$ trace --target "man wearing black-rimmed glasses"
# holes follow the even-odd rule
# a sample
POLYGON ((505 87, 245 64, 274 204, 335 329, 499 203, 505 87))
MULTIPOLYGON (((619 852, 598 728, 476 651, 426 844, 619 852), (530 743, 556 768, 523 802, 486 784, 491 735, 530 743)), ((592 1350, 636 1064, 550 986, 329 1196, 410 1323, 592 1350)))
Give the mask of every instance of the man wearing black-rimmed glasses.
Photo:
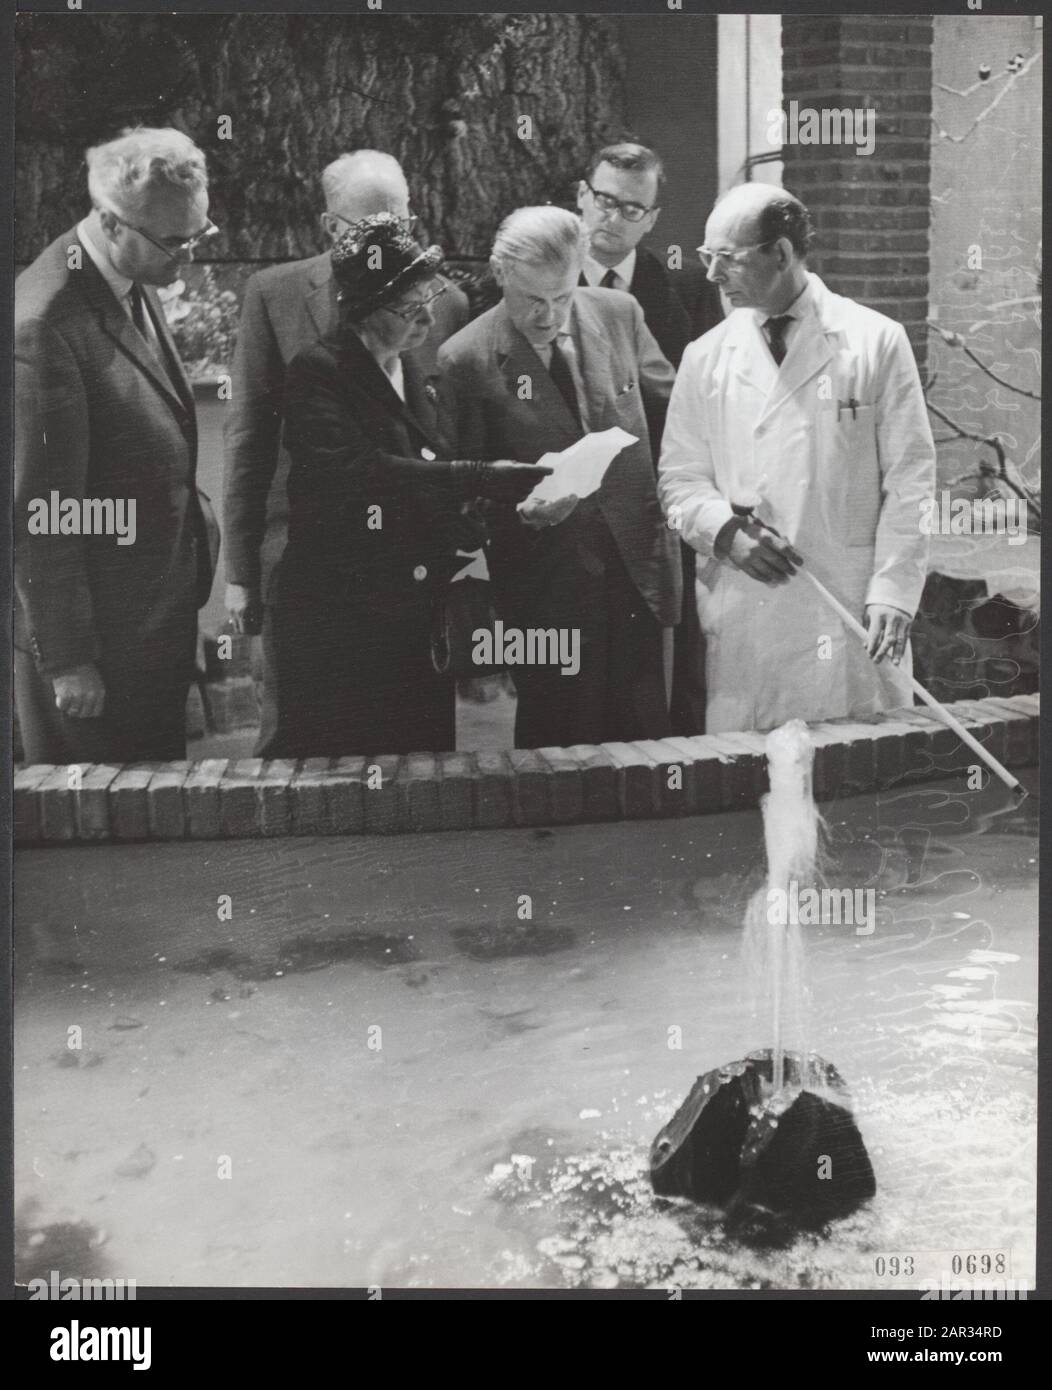
MULTIPOLYGON (((334 335, 339 319, 329 250, 312 258, 262 270, 246 281, 233 372, 232 397, 225 425, 224 550, 227 583, 226 605, 236 630, 245 633, 262 632, 271 579, 286 542, 288 521, 287 482, 289 461, 281 442, 283 398, 288 365, 301 351, 334 335)), ((402 219, 407 233, 414 229, 405 174, 393 156, 371 149, 340 155, 321 175, 325 206, 319 221, 330 243, 365 217, 388 212, 402 219)), ((438 278, 445 291, 432 305, 433 326, 427 340, 413 353, 415 373, 424 382, 435 373, 437 348, 468 321, 467 297, 447 280, 438 278)), ((266 745, 274 732, 276 717, 274 655, 265 642, 263 653, 263 706, 259 747, 266 745)))
MULTIPOLYGON (((580 283, 627 291, 639 302, 647 326, 670 363, 677 368, 688 342, 718 324, 723 315, 718 293, 695 260, 686 260, 679 271, 670 271, 664 258, 641 243, 658 221, 665 177, 661 160, 655 151, 636 143, 624 142, 603 148, 591 159, 586 177, 579 183, 577 204, 591 240, 580 283)), ((703 733, 705 704, 703 644, 693 598, 694 551, 683 545, 681 555, 684 577, 684 608, 671 640, 670 709, 673 733, 684 735, 703 733)), ((646 412, 654 459, 659 457, 666 403, 648 399, 646 412)))
POLYGON ((216 230, 209 219, 205 156, 178 130, 139 128, 87 153, 92 210, 79 224, 53 242, 16 281, 16 421, 15 467, 16 691, 26 760, 54 764, 180 759, 185 756, 185 705, 195 659, 198 608, 209 598, 213 560, 206 502, 196 489, 197 437, 193 397, 157 298, 155 288, 172 283, 192 258, 195 245, 216 230), (74 504, 56 526, 35 524, 27 515, 37 498, 74 504), (107 520, 118 508, 135 523, 125 536, 109 532, 107 520))

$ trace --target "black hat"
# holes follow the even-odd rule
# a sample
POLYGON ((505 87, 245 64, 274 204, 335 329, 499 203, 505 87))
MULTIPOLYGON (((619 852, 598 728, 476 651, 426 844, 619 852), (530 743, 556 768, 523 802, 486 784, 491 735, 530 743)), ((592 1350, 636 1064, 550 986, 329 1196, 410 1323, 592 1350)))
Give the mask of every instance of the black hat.
POLYGON ((396 299, 412 284, 432 278, 443 261, 442 247, 433 245, 424 250, 404 229, 402 220, 392 213, 378 213, 354 224, 335 241, 331 254, 332 269, 338 288, 338 300, 344 313, 358 320, 396 299))

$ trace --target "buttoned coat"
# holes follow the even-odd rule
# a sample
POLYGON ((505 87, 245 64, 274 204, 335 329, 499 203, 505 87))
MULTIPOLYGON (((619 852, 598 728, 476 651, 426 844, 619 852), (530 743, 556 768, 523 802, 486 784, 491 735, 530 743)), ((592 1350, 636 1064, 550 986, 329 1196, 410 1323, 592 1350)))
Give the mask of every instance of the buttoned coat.
MULTIPOLYGON (((338 308, 329 252, 301 261, 269 268, 252 275, 245 285, 233 371, 232 398, 224 432, 224 550, 227 581, 262 589, 265 598, 272 573, 286 541, 288 457, 281 444, 283 402, 287 368, 297 354, 319 341, 334 338, 338 327, 338 308)), ((467 298, 453 285, 433 305, 435 322, 427 341, 405 359, 423 380, 434 373, 437 347, 468 320, 467 298)))
POLYGON ((755 311, 741 308, 686 349, 670 404, 658 473, 662 506, 698 554, 697 593, 701 625, 707 637, 708 732, 773 727, 792 717, 819 720, 913 703, 909 688, 887 661, 876 668, 858 638, 847 631, 801 573, 781 588, 765 587, 713 553, 714 541, 738 502, 760 502, 759 513, 795 544, 814 574, 861 620, 865 604, 888 604, 914 616, 924 584, 929 543, 920 526, 921 506, 934 487, 934 447, 915 359, 901 324, 830 291, 812 274, 809 294, 780 369, 775 363, 755 311))
MULTIPOLYGON (((154 290, 142 287, 176 379, 139 333, 72 229, 55 240, 16 281, 15 334, 16 383, 15 514, 16 648, 32 655, 39 678, 34 688, 42 716, 59 742, 85 736, 98 757, 135 758, 140 735, 148 740, 151 709, 159 725, 164 719, 158 703, 171 704, 170 721, 179 725, 194 664, 198 606, 207 600, 213 570, 209 539, 196 484, 197 436, 193 398, 154 290), (135 543, 121 546, 114 535, 30 535, 26 513, 33 498, 48 498, 53 489, 63 498, 135 501, 135 543), (99 665, 108 690, 103 720, 63 720, 52 714, 51 678, 88 663, 99 665)), ((67 742, 65 754, 76 759, 78 750, 67 742)))
MULTIPOLYGON (((570 326, 585 393, 588 423, 593 432, 619 425, 638 439, 612 461, 598 493, 596 502, 630 577, 654 617, 663 626, 675 625, 682 590, 676 538, 665 524, 657 499, 644 396, 667 401, 675 375, 645 324, 641 308, 631 296, 615 289, 576 288, 570 326)), ((536 462, 545 453, 563 451, 581 437, 581 428, 536 353, 514 326, 502 301, 448 340, 438 352, 443 428, 454 439, 459 456, 536 462)), ((543 579, 545 548, 560 543, 553 533, 574 525, 574 514, 563 525, 533 534, 520 524, 495 528, 493 577, 506 590, 535 588, 543 579)))

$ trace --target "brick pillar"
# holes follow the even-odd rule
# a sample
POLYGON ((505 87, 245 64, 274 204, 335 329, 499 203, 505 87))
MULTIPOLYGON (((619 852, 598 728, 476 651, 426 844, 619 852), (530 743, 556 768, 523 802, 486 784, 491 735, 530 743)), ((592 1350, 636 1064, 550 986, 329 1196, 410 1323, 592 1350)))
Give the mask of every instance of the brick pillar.
POLYGON ((795 100, 798 109, 872 109, 875 113, 875 147, 871 155, 859 155, 851 145, 788 143, 783 147, 783 184, 809 207, 816 227, 816 243, 809 262, 831 289, 887 314, 905 325, 923 374, 926 351, 929 284, 930 158, 932 96, 932 17, 827 16, 782 16, 783 111, 795 100))

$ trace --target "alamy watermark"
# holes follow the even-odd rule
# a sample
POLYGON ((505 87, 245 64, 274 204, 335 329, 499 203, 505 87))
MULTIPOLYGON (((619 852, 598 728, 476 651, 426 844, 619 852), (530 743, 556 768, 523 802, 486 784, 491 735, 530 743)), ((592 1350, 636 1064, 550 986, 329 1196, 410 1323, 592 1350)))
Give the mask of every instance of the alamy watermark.
POLYGON ((28 504, 29 517, 28 525, 29 535, 114 535, 118 545, 134 544, 136 533, 136 498, 62 498, 57 490, 52 490, 47 498, 32 498, 28 504))
POLYGON ((475 629, 472 634, 472 660, 476 665, 489 667, 496 666, 548 665, 560 666, 562 676, 577 675, 580 669, 580 628, 507 628, 499 618, 494 624, 493 630, 486 628, 475 629))
POLYGON ((772 109, 767 112, 767 140, 772 146, 781 147, 788 145, 837 145, 854 146, 856 155, 869 156, 874 152, 875 144, 876 113, 874 108, 821 108, 801 107, 799 102, 790 100, 786 110, 772 109))
POLYGON ((787 888, 770 888, 767 894, 767 920, 770 925, 841 925, 854 926, 856 935, 871 935, 875 924, 875 889, 842 889, 803 887, 794 880, 790 880, 787 888))
POLYGON ((920 531, 925 535, 1005 535, 1010 546, 1024 544, 1027 538, 1027 500, 1019 497, 953 497, 948 490, 943 490, 938 499, 934 497, 923 499, 920 503, 920 531))

